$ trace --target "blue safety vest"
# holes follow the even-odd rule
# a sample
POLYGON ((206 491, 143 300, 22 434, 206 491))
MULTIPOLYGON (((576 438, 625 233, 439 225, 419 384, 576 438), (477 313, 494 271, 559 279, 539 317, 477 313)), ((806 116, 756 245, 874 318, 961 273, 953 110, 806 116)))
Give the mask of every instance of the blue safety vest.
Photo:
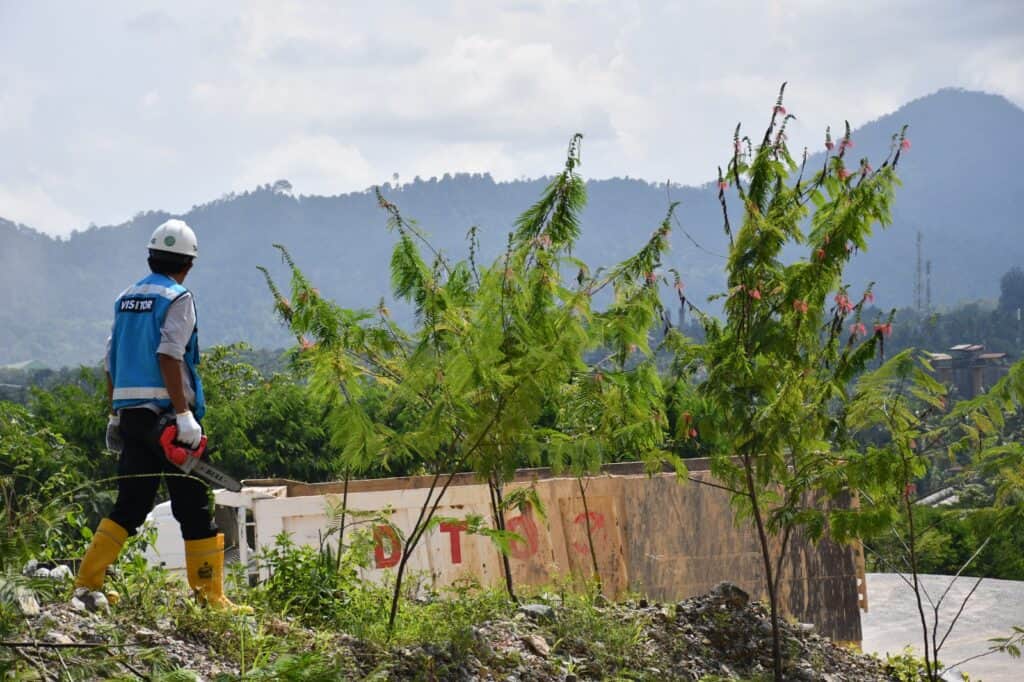
MULTIPOLYGON (((152 273, 122 293, 115 303, 115 317, 109 359, 110 372, 113 383, 113 409, 131 408, 154 403, 165 409, 172 409, 172 404, 159 367, 157 352, 161 338, 161 329, 171 304, 189 290, 166 275, 152 273)), ((200 420, 206 411, 202 385, 195 367, 199 364, 198 333, 194 327, 183 358, 188 369, 195 394, 195 403, 192 408, 195 417, 200 420)))

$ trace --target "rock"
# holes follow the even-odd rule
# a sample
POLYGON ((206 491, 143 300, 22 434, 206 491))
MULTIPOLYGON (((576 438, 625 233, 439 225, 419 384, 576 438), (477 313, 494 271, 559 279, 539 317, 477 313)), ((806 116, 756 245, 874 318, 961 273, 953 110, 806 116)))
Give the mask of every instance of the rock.
POLYGON ((19 587, 16 592, 19 609, 24 616, 29 617, 33 617, 39 615, 40 611, 40 607, 35 595, 30 591, 19 587))
POLYGON ((810 666, 806 664, 802 664, 797 667, 789 671, 788 677, 794 680, 804 682, 817 682, 820 678, 819 674, 810 666))
POLYGON ((477 652, 485 658, 490 659, 494 657, 495 653, 484 631, 480 627, 473 626, 471 629, 471 634, 474 641, 477 652))
POLYGON ((49 579, 51 576, 50 569, 43 567, 39 567, 33 572, 32 577, 38 578, 49 579))
POLYGON ((556 613, 552 607, 544 604, 527 604, 521 606, 517 609, 517 613, 522 613, 534 621, 543 622, 554 622, 556 619, 556 613))
POLYGON ((135 637, 137 641, 145 643, 152 643, 159 640, 161 636, 158 632, 145 628, 141 628, 135 631, 135 637))
POLYGON ((56 580, 66 580, 73 577, 71 570, 68 566, 63 564, 53 568, 50 572, 50 578, 56 580))
POLYGON ((64 633, 57 631, 48 631, 44 638, 44 641, 59 644, 73 644, 74 640, 64 633))
POLYGON ((85 611, 92 612, 109 610, 109 603, 106 597, 102 592, 94 591, 90 591, 86 588, 77 588, 71 600, 71 607, 78 611, 85 611))
POLYGON ((30 559, 26 564, 23 569, 22 573, 26 576, 30 576, 34 574, 38 566, 38 561, 35 559, 30 559))
POLYGON ((521 640, 536 654, 544 658, 548 657, 550 652, 550 648, 545 639, 539 635, 529 634, 521 637, 521 640))
POLYGON ((728 606, 733 609, 740 609, 747 606, 749 602, 749 594, 737 586, 729 582, 721 582, 712 589, 710 596, 716 600, 728 606))

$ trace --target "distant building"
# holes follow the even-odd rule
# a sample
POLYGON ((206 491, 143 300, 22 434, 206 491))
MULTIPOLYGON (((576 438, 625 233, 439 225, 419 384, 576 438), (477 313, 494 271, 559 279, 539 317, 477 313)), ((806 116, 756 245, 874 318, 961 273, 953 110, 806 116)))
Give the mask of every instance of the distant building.
POLYGON ((951 394, 954 399, 970 399, 986 391, 1007 373, 1009 365, 1006 352, 986 352, 982 344, 959 344, 952 347, 945 353, 928 353, 938 380, 951 387, 951 394))

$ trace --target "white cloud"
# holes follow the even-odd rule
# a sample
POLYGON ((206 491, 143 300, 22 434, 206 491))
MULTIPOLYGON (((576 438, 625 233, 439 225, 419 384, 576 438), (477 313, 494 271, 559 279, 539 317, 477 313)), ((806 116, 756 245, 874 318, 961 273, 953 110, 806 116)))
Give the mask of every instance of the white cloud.
POLYGON ((10 131, 27 129, 30 125, 35 102, 40 93, 39 85, 30 81, 24 74, 13 72, 5 73, 0 69, 0 134, 10 131))
POLYGON ((73 212, 62 206, 41 187, 21 185, 6 187, 0 186, 0 216, 17 223, 21 223, 38 230, 52 235, 67 236, 74 230, 85 227, 85 221, 73 212))
MULTIPOLYGON (((982 88, 1024 102, 1024 16, 1016 0, 962 4, 952 11, 924 0, 865 0, 854 7, 810 0, 773 0, 768 3, 512 0, 505 2, 376 0, 372 7, 328 0, 234 0, 213 4, 187 0, 142 13, 131 0, 113 0, 93 6, 70 6, 57 13, 28 2, 5 16, 0 61, 0 187, 34 187, 70 213, 101 222, 153 208, 181 209, 226 192, 287 177, 299 193, 346 191, 386 180, 397 170, 405 178, 461 171, 488 171, 500 178, 541 175, 557 170, 571 133, 585 133, 583 172, 592 177, 629 176, 692 183, 707 181, 727 152, 736 122, 753 131, 763 125, 780 83, 788 79, 787 106, 800 117, 790 128, 793 146, 819 145, 825 125, 860 124, 946 85, 982 88), (59 56, 49 48, 56 41, 65 46, 59 56)), ((43 208, 34 224, 55 224, 43 208)), ((23 205, 46 206, 37 194, 23 205)))
POLYGON ((132 30, 148 34, 155 34, 174 29, 178 27, 178 23, 167 13, 157 10, 148 10, 134 16, 125 23, 126 27, 132 30))
POLYGON ((313 194, 330 195, 363 189, 377 182, 383 182, 386 178, 375 175, 370 165, 356 147, 344 144, 328 136, 296 135, 279 144, 266 153, 249 159, 234 184, 235 190, 245 190, 281 179, 287 179, 293 186, 296 194, 313 194))
POLYGON ((965 61, 962 67, 962 82, 970 87, 983 89, 987 91, 1002 93, 1019 103, 1024 102, 1024 53, 1018 45, 1009 45, 1005 43, 995 43, 973 52, 965 61))
POLYGON ((154 110, 161 104, 161 97, 158 90, 150 90, 143 95, 139 103, 139 109, 145 112, 154 110))

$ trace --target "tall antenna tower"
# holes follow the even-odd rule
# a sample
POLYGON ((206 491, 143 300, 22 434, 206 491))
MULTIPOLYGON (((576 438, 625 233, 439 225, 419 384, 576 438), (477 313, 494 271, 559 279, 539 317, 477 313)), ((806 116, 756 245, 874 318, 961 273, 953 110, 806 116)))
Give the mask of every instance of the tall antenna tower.
POLYGON ((925 306, 926 313, 931 314, 932 310, 932 300, 931 277, 931 260, 929 259, 925 262, 926 283, 925 306))
POLYGON ((919 314, 923 311, 922 263, 922 243, 923 237, 922 232, 918 229, 916 240, 916 267, 914 287, 914 296, 915 308, 919 314))

